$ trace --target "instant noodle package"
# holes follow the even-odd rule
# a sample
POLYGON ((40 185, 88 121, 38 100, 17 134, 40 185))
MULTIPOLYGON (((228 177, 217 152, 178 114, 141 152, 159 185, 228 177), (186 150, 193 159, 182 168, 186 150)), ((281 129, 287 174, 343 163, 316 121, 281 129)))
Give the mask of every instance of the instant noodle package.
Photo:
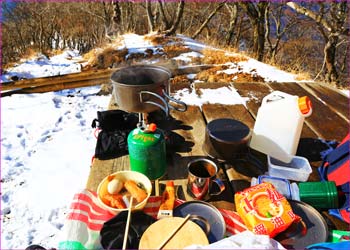
POLYGON ((301 220, 299 216, 293 213, 291 206, 285 197, 279 193, 271 183, 260 183, 262 184, 255 185, 235 194, 235 199, 236 209, 248 229, 256 234, 268 235, 272 238, 279 233, 285 230, 295 221, 301 220))

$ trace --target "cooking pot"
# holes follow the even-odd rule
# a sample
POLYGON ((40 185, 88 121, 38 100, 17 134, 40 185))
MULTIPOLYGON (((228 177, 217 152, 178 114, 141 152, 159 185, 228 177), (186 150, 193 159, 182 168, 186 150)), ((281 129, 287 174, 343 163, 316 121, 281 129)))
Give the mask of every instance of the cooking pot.
POLYGON ((248 143, 251 137, 251 132, 249 127, 243 123, 237 120, 226 118, 222 118, 220 119, 216 119, 209 122, 206 127, 205 136, 203 147, 204 152, 210 157, 222 163, 224 162, 231 163, 237 163, 237 161, 242 161, 252 165, 261 171, 264 171, 264 167, 259 160, 252 155, 249 150, 248 143))
POLYGON ((125 67, 119 69, 112 74, 111 79, 113 86, 113 93, 120 109, 130 112, 143 113, 149 113, 158 109, 162 109, 168 116, 169 112, 169 109, 172 109, 183 112, 187 110, 186 104, 169 96, 169 80, 171 76, 170 71, 163 67, 148 65, 135 65, 131 66, 125 67), (169 100, 178 104, 178 107, 169 104, 169 100))
POLYGON ((233 119, 223 118, 213 120, 207 124, 205 134, 205 139, 203 147, 204 151, 209 156, 215 159, 222 161, 226 161, 230 162, 234 159, 241 158, 247 153, 248 149, 247 144, 249 140, 251 135, 249 127, 243 123, 233 119))

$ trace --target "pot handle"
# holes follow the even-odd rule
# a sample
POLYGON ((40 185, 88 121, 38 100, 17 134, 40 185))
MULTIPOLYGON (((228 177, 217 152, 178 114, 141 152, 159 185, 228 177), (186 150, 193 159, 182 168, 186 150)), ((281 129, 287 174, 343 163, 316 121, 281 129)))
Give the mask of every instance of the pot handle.
POLYGON ((168 103, 169 108, 180 112, 185 112, 187 110, 187 106, 186 103, 183 102, 172 97, 168 95, 164 89, 162 90, 164 95, 164 96, 168 98, 170 100, 180 105, 182 107, 175 107, 168 103))
POLYGON ((198 215, 195 215, 191 214, 189 218, 190 220, 194 222, 201 227, 207 236, 209 235, 210 231, 210 225, 208 221, 203 217, 198 215), (195 221, 199 221, 200 223, 200 224, 195 222, 195 221), (203 226, 200 225, 203 224, 203 226))
POLYGON ((147 91, 140 91, 140 100, 142 103, 146 103, 151 104, 157 106, 163 110, 167 117, 169 114, 169 108, 167 103, 164 99, 164 98, 157 94, 153 92, 147 91), (161 104, 151 101, 143 101, 142 94, 147 94, 152 95, 156 97, 161 100, 164 105, 163 107, 161 104))

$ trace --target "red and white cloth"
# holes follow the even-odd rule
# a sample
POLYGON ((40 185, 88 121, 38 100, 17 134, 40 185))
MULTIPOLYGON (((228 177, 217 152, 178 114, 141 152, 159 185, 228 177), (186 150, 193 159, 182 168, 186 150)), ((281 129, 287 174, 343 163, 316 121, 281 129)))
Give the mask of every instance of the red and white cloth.
MULTIPOLYGON (((104 223, 116 215, 111 213, 100 205, 95 192, 84 189, 79 193, 77 193, 74 197, 68 212, 64 226, 63 235, 64 240, 59 243, 59 249, 97 249, 101 248, 99 237, 100 230, 102 229, 104 223)), ((223 209, 219 209, 226 223, 226 231, 227 235, 236 234, 247 230, 243 222, 240 217, 236 212, 223 209)), ((148 201, 143 211, 147 214, 157 219, 157 216, 161 201, 161 196, 151 196, 148 201)), ((175 202, 175 207, 185 202, 185 201, 178 199, 175 202)))

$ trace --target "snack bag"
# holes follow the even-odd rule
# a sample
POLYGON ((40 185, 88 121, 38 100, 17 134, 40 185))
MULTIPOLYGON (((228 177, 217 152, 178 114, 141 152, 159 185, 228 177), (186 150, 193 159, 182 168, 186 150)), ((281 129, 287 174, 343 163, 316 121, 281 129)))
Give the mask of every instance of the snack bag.
POLYGON ((292 209, 286 198, 278 192, 271 183, 263 183, 253 186, 235 194, 235 198, 236 210, 241 217, 248 229, 256 234, 264 235, 268 235, 272 238, 289 227, 294 221, 300 220, 300 217, 293 213, 292 209))

